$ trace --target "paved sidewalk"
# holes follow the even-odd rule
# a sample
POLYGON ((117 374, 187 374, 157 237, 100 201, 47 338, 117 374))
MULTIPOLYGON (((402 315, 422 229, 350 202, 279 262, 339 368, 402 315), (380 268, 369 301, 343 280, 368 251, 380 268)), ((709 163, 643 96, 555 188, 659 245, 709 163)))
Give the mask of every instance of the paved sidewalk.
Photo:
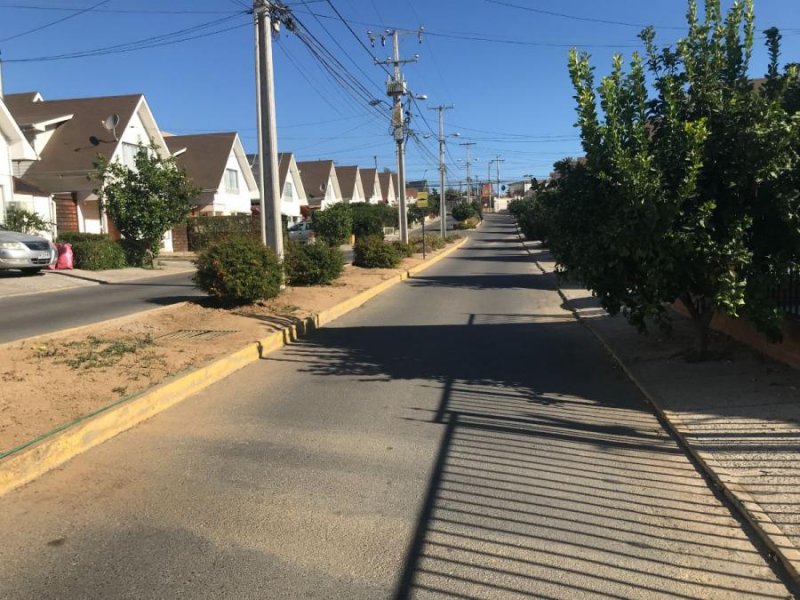
POLYGON ((102 284, 119 283, 192 272, 196 269, 191 262, 174 260, 164 261, 157 261, 156 269, 131 268, 97 271, 90 271, 78 269, 70 270, 45 270, 35 276, 26 276, 14 271, 0 272, 0 298, 59 291, 75 288, 102 284))
MULTIPOLYGON (((564 284, 561 289, 568 301, 565 306, 574 310, 617 358, 668 420, 717 483, 756 528, 797 580, 800 569, 800 417, 800 371, 771 360, 724 336, 714 336, 715 349, 722 350, 724 359, 689 363, 684 354, 694 343, 691 322, 676 314, 671 339, 656 332, 641 337, 621 316, 609 317, 587 290, 564 284)), ((552 272, 555 266, 551 255, 537 243, 524 242, 531 255, 545 271, 552 272)))

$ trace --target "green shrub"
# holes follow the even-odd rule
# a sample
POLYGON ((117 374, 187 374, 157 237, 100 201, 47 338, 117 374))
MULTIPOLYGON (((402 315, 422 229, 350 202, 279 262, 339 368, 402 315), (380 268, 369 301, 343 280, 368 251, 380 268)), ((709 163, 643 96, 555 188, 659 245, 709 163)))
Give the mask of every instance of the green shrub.
POLYGON ((527 239, 541 241, 546 244, 550 239, 553 231, 554 208, 552 204, 555 196, 552 192, 540 194, 536 197, 513 201, 509 205, 509 210, 514 217, 522 233, 527 239))
POLYGON ((353 224, 352 213, 349 206, 345 204, 339 203, 323 210, 317 210, 312 213, 312 227, 316 235, 317 239, 321 240, 331 246, 339 246, 348 242, 350 236, 353 228, 353 224))
POLYGON ((324 242, 319 241, 312 244, 300 244, 296 242, 291 242, 287 245, 284 264, 288 283, 292 285, 322 285, 331 283, 341 275, 344 265, 344 255, 338 247, 331 247, 324 242))
MULTIPOLYGON (((425 247, 428 252, 437 250, 443 248, 445 243, 438 233, 425 233, 425 247)), ((421 253, 423 250, 423 239, 421 234, 415 234, 409 237, 409 243, 414 249, 415 253, 421 253)))
POLYGON ((473 204, 462 203, 453 207, 451 213, 454 219, 458 221, 464 221, 472 217, 479 217, 480 214, 478 208, 473 204))
POLYGON ((96 270, 119 269, 127 266, 123 249, 118 242, 102 236, 100 238, 84 241, 72 241, 73 259, 75 268, 87 270, 96 270))
POLYGON ((63 232, 58 235, 56 241, 62 243, 69 243, 73 244, 77 242, 85 242, 107 240, 111 238, 106 234, 99 234, 79 232, 63 232))
POLYGON ((476 217, 470 217, 466 219, 455 224, 454 228, 460 230, 468 230, 475 229, 480 222, 480 220, 476 217))
POLYGON ((46 221, 40 217, 38 213, 19 208, 9 208, 6 212, 4 226, 11 231, 29 234, 38 234, 48 232, 52 229, 53 223, 46 221))
POLYGON ((471 204, 475 212, 475 217, 476 215, 479 220, 482 220, 482 214, 483 208, 481 202, 477 200, 474 200, 471 204))
POLYGON ((226 240, 213 245, 203 251, 195 262, 197 266, 197 272, 193 278, 198 287, 225 305, 234 305, 250 303, 258 300, 273 298, 279 294, 282 280, 282 267, 274 252, 257 241, 250 238, 240 237, 226 240))
POLYGON ((445 242, 449 244, 452 243, 456 242, 464 238, 461 235, 457 234, 448 234, 445 239, 445 242))
POLYGON ((392 244, 386 242, 380 237, 372 236, 374 237, 364 237, 356 240, 354 247, 354 259, 353 264, 360 267, 369 268, 392 268, 397 266, 401 262, 402 258, 399 250, 392 244))
POLYGON ((255 240, 260 240, 260 219, 251 215, 235 215, 223 216, 201 215, 194 218, 187 219, 187 235, 189 250, 197 252, 217 243, 234 237, 238 238, 249 237, 255 240))
POLYGON ((349 204, 352 216, 352 232, 356 237, 377 236, 384 238, 383 228, 387 219, 387 215, 384 208, 385 205, 372 205, 365 203, 349 204))
POLYGON ((413 256, 414 252, 414 248, 411 244, 405 243, 401 241, 394 241, 390 243, 397 251, 400 256, 406 258, 413 256))
POLYGON ((126 262, 129 266, 140 267, 153 267, 153 256, 157 256, 159 248, 152 248, 147 241, 139 240, 133 240, 124 238, 118 241, 124 253, 126 262))
POLYGON ((428 215, 429 209, 425 208, 421 208, 415 205, 411 205, 407 210, 408 220, 409 224, 422 223, 423 219, 428 215))

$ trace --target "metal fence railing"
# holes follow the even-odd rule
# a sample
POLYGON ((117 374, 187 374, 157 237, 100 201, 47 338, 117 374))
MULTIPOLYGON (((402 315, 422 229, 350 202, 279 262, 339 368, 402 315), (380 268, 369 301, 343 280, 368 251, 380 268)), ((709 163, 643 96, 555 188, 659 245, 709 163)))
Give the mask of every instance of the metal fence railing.
POLYGON ((779 307, 788 315, 794 318, 800 319, 800 269, 791 269, 784 280, 775 291, 779 307))

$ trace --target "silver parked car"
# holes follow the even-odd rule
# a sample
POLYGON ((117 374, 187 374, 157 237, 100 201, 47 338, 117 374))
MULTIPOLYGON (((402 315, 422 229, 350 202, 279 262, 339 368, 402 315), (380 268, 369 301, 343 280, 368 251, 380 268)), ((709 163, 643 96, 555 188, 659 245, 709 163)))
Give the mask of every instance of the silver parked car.
POLYGON ((315 233, 312 228, 312 224, 310 220, 306 220, 295 224, 289 227, 288 230, 289 239, 295 241, 302 243, 315 243, 315 233))
POLYGON ((0 224, 0 270, 17 269, 28 275, 36 274, 47 266, 56 263, 58 254, 55 245, 45 238, 40 236, 9 231, 0 224))

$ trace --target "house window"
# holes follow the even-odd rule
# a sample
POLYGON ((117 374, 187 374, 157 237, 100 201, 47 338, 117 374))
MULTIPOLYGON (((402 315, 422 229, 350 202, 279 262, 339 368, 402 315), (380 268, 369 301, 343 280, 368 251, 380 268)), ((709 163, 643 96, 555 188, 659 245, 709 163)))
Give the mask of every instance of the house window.
POLYGON ((293 196, 293 186, 292 182, 287 179, 284 186, 283 192, 283 196, 287 201, 291 201, 293 196))
POLYGON ((132 170, 136 170, 136 156, 140 148, 138 145, 125 142, 122 142, 121 147, 122 145, 121 160, 122 164, 132 170))
POLYGON ((238 172, 234 169, 226 169, 225 174, 225 188, 227 192, 232 193, 238 193, 239 191, 238 172))

